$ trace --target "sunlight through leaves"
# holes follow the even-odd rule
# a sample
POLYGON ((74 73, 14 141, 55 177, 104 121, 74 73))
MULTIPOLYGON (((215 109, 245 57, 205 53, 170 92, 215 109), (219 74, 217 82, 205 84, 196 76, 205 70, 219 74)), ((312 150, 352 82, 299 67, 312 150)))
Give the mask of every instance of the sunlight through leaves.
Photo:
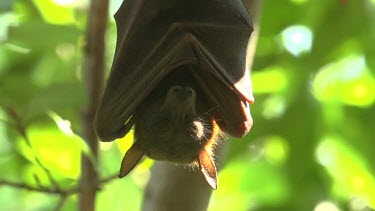
POLYGON ((300 25, 293 25, 295 26, 290 26, 284 30, 282 31, 281 36, 282 43, 287 51, 291 53, 291 54, 295 56, 299 56, 303 53, 312 51, 311 50, 313 41, 313 34, 311 30, 308 27, 300 25))

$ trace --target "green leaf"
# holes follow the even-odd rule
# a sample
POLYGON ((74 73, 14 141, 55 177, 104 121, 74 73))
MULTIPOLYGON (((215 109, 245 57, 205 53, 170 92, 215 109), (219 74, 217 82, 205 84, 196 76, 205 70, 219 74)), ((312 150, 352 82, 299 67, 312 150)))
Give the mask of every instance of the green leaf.
POLYGON ((27 129, 27 135, 33 148, 30 148, 22 138, 17 142, 17 148, 23 156, 36 165, 34 156, 37 156, 44 166, 53 173, 68 178, 75 179, 79 178, 81 158, 82 153, 88 156, 95 165, 96 161, 84 140, 70 129, 69 121, 63 119, 53 112, 48 113, 56 123, 54 124, 36 124, 30 125, 27 129))

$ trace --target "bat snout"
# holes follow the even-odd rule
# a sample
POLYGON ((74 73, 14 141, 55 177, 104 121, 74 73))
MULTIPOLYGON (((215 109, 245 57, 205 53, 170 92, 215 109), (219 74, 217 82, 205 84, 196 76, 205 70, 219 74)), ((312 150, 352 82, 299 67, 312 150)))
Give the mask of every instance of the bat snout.
POLYGON ((193 99, 194 101, 195 97, 195 93, 194 89, 190 88, 191 87, 174 86, 170 88, 169 95, 170 96, 179 101, 183 101, 193 99))

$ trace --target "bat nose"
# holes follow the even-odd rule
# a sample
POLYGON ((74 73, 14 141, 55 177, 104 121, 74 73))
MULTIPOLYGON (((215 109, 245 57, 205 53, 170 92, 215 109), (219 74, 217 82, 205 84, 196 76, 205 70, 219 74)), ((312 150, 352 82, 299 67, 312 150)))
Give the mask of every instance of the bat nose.
POLYGON ((185 91, 185 96, 190 98, 191 97, 194 95, 194 90, 193 89, 189 87, 185 87, 184 90, 185 88, 184 93, 185 91))

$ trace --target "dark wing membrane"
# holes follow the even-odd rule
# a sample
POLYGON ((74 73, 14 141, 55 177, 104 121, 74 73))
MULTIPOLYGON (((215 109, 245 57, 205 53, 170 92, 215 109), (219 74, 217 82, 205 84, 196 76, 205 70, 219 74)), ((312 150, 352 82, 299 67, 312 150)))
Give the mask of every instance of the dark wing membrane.
POLYGON ((205 69, 226 86, 239 94, 248 101, 252 101, 252 96, 242 84, 249 84, 250 79, 243 78, 246 73, 245 60, 247 42, 252 30, 251 21, 246 9, 240 0, 154 0, 150 1, 142 0, 126 0, 121 6, 119 10, 115 15, 118 35, 116 49, 110 75, 95 120, 95 130, 102 141, 111 141, 126 134, 125 123, 133 114, 140 104, 165 76, 178 66, 186 64, 197 64, 205 69))

